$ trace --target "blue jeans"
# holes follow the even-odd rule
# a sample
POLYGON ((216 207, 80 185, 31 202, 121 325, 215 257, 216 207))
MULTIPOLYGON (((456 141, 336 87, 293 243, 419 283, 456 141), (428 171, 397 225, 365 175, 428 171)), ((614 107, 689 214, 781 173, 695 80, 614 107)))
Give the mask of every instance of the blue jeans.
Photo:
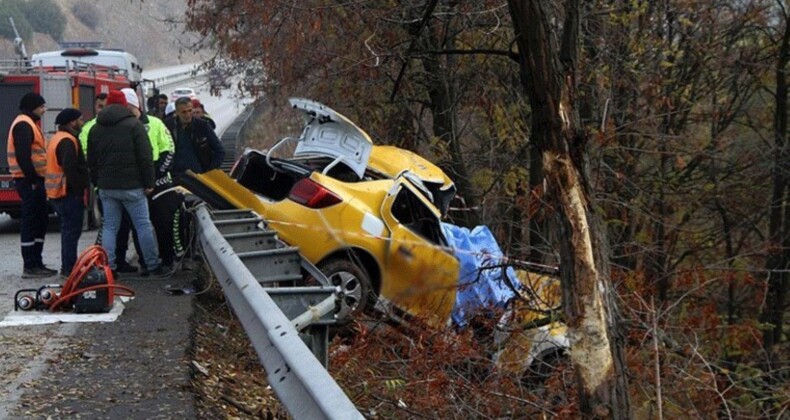
POLYGON ((122 217, 122 209, 126 210, 131 219, 143 251, 143 259, 149 271, 153 271, 159 268, 160 264, 159 253, 153 227, 150 219, 147 199, 143 188, 125 190, 99 189, 99 196, 102 202, 103 212, 102 243, 108 255, 110 267, 116 270, 116 240, 122 217))
POLYGON ((30 269, 43 266, 42 253, 48 221, 48 215, 46 195, 43 179, 32 183, 23 178, 15 180, 15 187, 22 201, 21 208, 20 238, 22 255, 25 269, 30 269))
POLYGON ((79 239, 81 235, 83 222, 84 206, 82 197, 74 195, 68 195, 61 198, 50 200, 51 205, 53 206, 59 217, 60 221, 61 247, 61 274, 68 275, 70 274, 77 259, 77 252, 79 239))

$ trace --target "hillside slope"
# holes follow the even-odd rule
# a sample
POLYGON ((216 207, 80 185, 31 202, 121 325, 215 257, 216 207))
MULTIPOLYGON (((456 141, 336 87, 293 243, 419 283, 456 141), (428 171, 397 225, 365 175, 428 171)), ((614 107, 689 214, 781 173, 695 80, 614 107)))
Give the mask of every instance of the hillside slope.
MULTIPOLYGON (((102 41, 105 48, 121 48, 135 55, 146 69, 200 61, 198 55, 189 51, 189 47, 196 35, 183 33, 183 15, 186 8, 186 0, 133 0, 93 2, 98 14, 98 23, 95 30, 85 25, 73 15, 72 8, 79 1, 69 0, 56 0, 67 19, 67 23, 63 38, 70 41, 81 40, 102 41)), ((37 52, 57 49, 57 42, 46 34, 35 33, 32 39, 24 41, 29 55, 37 52)), ((12 41, 0 38, 0 59, 10 59, 15 58, 12 41)))

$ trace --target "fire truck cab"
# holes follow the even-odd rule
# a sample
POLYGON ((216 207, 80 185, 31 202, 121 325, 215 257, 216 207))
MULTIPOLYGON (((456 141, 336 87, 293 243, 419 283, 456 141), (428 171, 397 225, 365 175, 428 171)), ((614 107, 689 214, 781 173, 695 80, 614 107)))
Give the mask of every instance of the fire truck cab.
MULTIPOLYGON (((7 138, 11 124, 19 113, 18 104, 24 94, 31 91, 42 95, 46 99, 47 111, 41 118, 40 127, 48 140, 57 129, 54 122, 58 112, 69 107, 79 109, 86 121, 94 117, 94 101, 96 95, 128 87, 132 87, 136 89, 140 98, 144 98, 140 83, 141 79, 129 72, 114 66, 108 66, 77 60, 50 61, 22 60, 12 60, 0 61, 0 103, 5 104, 0 109, 0 181, 0 212, 4 212, 13 218, 20 217, 21 201, 14 187, 7 163, 7 138)), ((88 224, 93 223, 89 211, 88 224)), ((142 69, 137 66, 138 75, 142 69)))

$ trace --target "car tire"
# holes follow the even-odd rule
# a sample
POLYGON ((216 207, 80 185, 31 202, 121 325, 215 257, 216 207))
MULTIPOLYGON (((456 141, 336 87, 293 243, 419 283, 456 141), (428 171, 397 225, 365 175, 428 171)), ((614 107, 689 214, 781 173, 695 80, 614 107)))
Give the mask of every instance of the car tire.
POLYGON ((345 259, 332 259, 319 264, 318 268, 327 278, 332 286, 340 287, 342 297, 338 314, 339 320, 344 320, 352 316, 360 314, 370 310, 374 307, 377 297, 372 285, 370 278, 365 269, 345 259))

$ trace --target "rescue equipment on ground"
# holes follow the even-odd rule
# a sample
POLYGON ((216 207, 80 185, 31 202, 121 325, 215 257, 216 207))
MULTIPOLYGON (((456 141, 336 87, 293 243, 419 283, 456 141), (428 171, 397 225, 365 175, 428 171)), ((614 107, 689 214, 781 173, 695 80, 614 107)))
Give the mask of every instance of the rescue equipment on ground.
POLYGON ((81 254, 64 285, 54 284, 48 284, 35 289, 22 289, 16 292, 14 309, 26 311, 33 310, 72 310, 77 313, 100 313, 109 312, 112 308, 115 296, 134 296, 134 291, 128 287, 115 283, 113 273, 109 266, 106 252, 100 245, 92 245, 81 254))

